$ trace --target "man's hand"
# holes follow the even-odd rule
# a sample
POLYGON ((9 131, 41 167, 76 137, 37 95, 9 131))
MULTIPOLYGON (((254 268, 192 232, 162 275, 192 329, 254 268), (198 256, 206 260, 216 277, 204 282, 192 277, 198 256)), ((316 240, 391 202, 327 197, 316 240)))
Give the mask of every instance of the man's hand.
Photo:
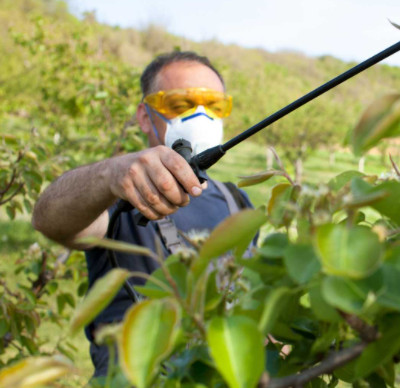
POLYGON ((166 146, 158 146, 143 151, 113 158, 108 160, 109 187, 113 195, 128 201, 145 216, 152 220, 159 219, 174 212, 180 207, 186 206, 189 202, 189 195, 198 196, 202 193, 202 186, 188 163, 176 152, 166 146))
POLYGON ((102 238, 106 233, 109 220, 107 209, 119 198, 129 201, 136 208, 149 219, 158 219, 175 212, 178 208, 189 204, 189 194, 196 196, 200 195, 202 191, 202 186, 189 165, 178 153, 164 146, 158 146, 144 151, 133 153, 104 160, 94 164, 81 167, 67 172, 50 185, 41 195, 35 207, 32 220, 34 227, 48 237, 70 248, 83 249, 87 247, 75 242, 78 238, 88 236, 96 236, 102 238))

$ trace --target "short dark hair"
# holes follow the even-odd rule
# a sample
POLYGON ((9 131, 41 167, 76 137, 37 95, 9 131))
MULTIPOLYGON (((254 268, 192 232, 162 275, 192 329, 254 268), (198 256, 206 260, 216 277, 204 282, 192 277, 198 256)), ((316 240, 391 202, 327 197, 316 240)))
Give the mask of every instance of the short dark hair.
POLYGON ((191 62, 197 62, 202 64, 206 66, 216 73, 219 78, 225 87, 224 81, 221 75, 215 67, 211 63, 207 57, 198 55, 194 52, 190 51, 173 51, 173 52, 162 54, 156 57, 145 69, 140 79, 143 96, 145 96, 155 91, 154 89, 155 87, 154 83, 157 75, 164 67, 172 63, 184 61, 191 62))

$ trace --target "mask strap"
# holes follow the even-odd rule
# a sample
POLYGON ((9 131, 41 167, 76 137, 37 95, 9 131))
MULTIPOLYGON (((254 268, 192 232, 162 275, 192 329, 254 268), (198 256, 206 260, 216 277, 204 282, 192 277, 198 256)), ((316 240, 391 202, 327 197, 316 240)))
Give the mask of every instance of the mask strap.
POLYGON ((150 108, 149 105, 145 103, 145 108, 148 115, 150 119, 150 121, 152 125, 153 131, 154 131, 157 138, 159 140, 161 144, 163 143, 160 137, 155 125, 152 117, 151 112, 152 111, 164 121, 167 123, 170 123, 170 120, 167 119, 155 110, 150 108))

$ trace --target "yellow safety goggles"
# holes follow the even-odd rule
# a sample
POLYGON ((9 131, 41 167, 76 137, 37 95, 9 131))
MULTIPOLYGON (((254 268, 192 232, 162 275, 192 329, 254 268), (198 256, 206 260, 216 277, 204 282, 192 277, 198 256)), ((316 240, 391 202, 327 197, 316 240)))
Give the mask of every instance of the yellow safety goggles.
POLYGON ((205 88, 189 88, 185 89, 173 89, 165 91, 160 91, 146 96, 143 101, 145 103, 168 119, 172 119, 185 113, 185 116, 196 110, 197 106, 204 106, 208 114, 215 118, 223 118, 230 115, 232 108, 232 97, 225 93, 205 88))

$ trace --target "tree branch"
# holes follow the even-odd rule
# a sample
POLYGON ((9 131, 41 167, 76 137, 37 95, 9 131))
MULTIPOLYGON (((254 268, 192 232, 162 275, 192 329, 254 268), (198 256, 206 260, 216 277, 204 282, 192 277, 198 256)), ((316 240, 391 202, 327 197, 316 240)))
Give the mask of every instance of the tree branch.
POLYGON ((344 319, 350 327, 354 330, 359 333, 360 337, 363 341, 368 343, 375 341, 379 338, 379 333, 376 327, 369 325, 355 315, 346 313, 342 311, 338 310, 339 313, 344 319))
POLYGON ((3 197, 7 192, 10 188, 13 183, 14 183, 16 176, 16 170, 15 167, 12 171, 12 175, 10 180, 7 184, 4 189, 0 190, 0 196, 3 197))
POLYGON ((11 195, 7 198, 1 201, 0 200, 0 205, 2 205, 8 202, 13 198, 20 192, 24 185, 24 183, 21 183, 12 195, 11 195))
POLYGON ((261 380, 258 385, 258 388, 286 388, 290 387, 295 388, 301 388, 308 382, 324 374, 330 373, 334 370, 353 360, 359 356, 368 344, 365 340, 349 348, 334 353, 329 356, 319 364, 302 372, 301 373, 280 378, 273 378, 265 384, 261 380))
POLYGON ((369 343, 375 341, 379 338, 379 333, 376 327, 369 325, 355 315, 349 314, 342 311, 338 311, 350 327, 354 330, 358 332, 362 341, 350 348, 344 349, 338 352, 333 353, 320 363, 319 364, 300 373, 280 378, 274 378, 264 384, 261 379, 257 388, 286 388, 290 387, 297 388, 301 388, 306 383, 324 374, 330 373, 334 370, 358 357, 369 343))

